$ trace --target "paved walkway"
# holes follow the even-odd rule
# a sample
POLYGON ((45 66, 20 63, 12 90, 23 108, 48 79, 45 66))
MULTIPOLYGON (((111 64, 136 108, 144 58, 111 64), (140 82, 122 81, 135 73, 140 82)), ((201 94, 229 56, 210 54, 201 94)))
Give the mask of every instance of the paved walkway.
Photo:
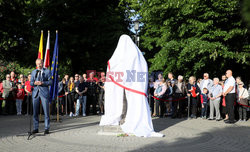
POLYGON ((105 152, 134 151, 157 152, 162 151, 166 152, 171 151, 175 152, 179 151, 192 152, 200 151, 207 152, 215 151, 226 152, 231 152, 235 151, 248 152, 250 151, 250 121, 246 122, 238 122, 232 125, 230 124, 224 124, 221 120, 220 122, 198 119, 187 120, 185 119, 174 119, 166 118, 154 119, 153 122, 155 130, 167 135, 163 138, 141 138, 133 136, 127 137, 123 137, 99 135, 97 134, 100 129, 98 125, 101 117, 95 116, 73 118, 73 119, 66 116, 62 117, 62 123, 51 122, 51 134, 43 137, 43 122, 40 126, 40 133, 29 141, 26 137, 18 137, 15 135, 26 133, 28 129, 29 120, 27 116, 0 116, 0 152, 58 152, 81 152, 96 151, 105 152))

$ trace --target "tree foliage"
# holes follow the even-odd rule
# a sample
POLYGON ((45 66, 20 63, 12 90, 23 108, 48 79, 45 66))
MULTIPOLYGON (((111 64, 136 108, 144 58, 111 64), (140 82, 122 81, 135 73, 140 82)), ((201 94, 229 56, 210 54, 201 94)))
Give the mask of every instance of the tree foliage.
POLYGON ((129 15, 139 14, 143 23, 143 27, 141 33, 140 32, 143 47, 148 50, 145 54, 150 54, 151 58, 149 61, 151 62, 150 70, 162 70, 166 73, 171 71, 175 73, 189 75, 199 75, 203 72, 208 72, 214 75, 218 75, 224 73, 226 69, 230 68, 237 72, 249 68, 250 62, 250 53, 249 32, 245 23, 243 22, 241 12, 241 4, 240 0, 232 0, 228 1, 220 0, 141 0, 123 0, 121 4, 126 4, 128 10, 136 10, 129 15))
POLYGON ((22 65, 27 66, 34 65, 37 56, 40 37, 40 31, 44 30, 44 51, 47 38, 47 30, 50 30, 51 34, 51 44, 50 48, 52 56, 54 46, 55 32, 57 29, 59 32, 59 70, 60 74, 68 73, 71 74, 78 72, 82 73, 83 72, 90 69, 99 70, 105 70, 107 61, 111 56, 115 48, 120 35, 124 33, 129 33, 128 27, 129 23, 124 8, 119 6, 119 1, 117 0, 63 0, 16 0, 6 1, 0 0, 0 60, 9 61, 17 61, 22 65))

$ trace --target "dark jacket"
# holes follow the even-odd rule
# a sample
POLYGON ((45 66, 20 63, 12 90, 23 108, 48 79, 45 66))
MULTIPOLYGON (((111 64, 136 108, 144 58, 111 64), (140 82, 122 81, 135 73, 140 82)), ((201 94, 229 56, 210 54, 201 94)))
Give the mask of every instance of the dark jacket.
POLYGON ((192 97, 197 97, 195 96, 194 95, 193 93, 195 92, 196 94, 198 93, 201 94, 201 92, 199 86, 196 84, 198 83, 196 83, 192 85, 189 83, 188 82, 187 88, 189 95, 190 93, 192 97), (192 86, 194 91, 194 92, 190 92, 189 90, 191 90, 192 86))

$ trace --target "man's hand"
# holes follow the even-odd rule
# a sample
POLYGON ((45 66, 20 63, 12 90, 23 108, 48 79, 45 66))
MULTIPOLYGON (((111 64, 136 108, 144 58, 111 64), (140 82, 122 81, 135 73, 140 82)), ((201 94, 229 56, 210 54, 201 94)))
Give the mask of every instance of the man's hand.
POLYGON ((223 93, 223 96, 226 96, 227 94, 228 93, 223 93))
POLYGON ((204 105, 202 103, 202 108, 204 108, 204 105))
POLYGON ((68 95, 68 92, 65 92, 65 95, 68 95))
POLYGON ((11 87, 10 90, 11 91, 14 89, 11 87))
POLYGON ((215 97, 210 98, 213 100, 215 100, 215 97))
POLYGON ((186 95, 190 96, 190 94, 188 94, 186 95))
POLYGON ((42 83, 41 81, 35 81, 34 84, 39 86, 43 84, 42 83))

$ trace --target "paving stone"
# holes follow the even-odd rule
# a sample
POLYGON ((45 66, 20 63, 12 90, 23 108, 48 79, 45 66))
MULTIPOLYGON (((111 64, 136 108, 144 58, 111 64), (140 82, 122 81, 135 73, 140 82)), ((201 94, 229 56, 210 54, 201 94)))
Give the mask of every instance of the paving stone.
POLYGON ((163 118, 153 119, 154 128, 158 132, 165 134, 165 138, 147 138, 131 136, 127 137, 118 137, 117 134, 122 132, 120 127, 99 127, 100 116, 77 117, 71 118, 67 116, 63 116, 60 123, 53 121, 51 123, 51 134, 43 136, 44 124, 40 122, 39 134, 31 137, 31 140, 27 140, 27 136, 15 136, 22 134, 27 135, 27 131, 29 130, 29 117, 25 116, 0 116, 0 152, 32 152, 36 151, 40 152, 47 151, 59 152, 66 151, 74 152, 91 151, 113 152, 134 151, 156 152, 161 151, 175 151, 196 152, 200 151, 207 152, 215 151, 226 152, 235 152, 242 151, 246 152, 250 151, 250 121, 244 122, 238 122, 234 124, 226 124, 222 121, 211 121, 200 119, 193 119, 189 120, 185 119, 177 119, 163 118), (104 133, 115 132, 115 134, 101 135, 100 130, 104 133))

